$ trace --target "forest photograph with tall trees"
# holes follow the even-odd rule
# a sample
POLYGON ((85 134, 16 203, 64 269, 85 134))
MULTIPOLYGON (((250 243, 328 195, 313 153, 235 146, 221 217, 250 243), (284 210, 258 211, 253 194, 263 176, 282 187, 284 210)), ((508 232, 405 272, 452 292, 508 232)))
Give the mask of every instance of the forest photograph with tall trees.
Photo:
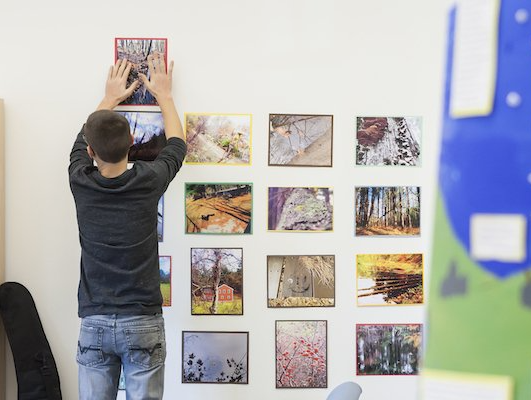
POLYGON ((420 117, 358 117, 357 122, 356 165, 377 166, 418 166, 420 162, 421 148, 420 144, 421 136, 421 127, 422 123, 420 117))
POLYGON ((333 231, 333 190, 330 188, 316 187, 270 187, 268 190, 268 230, 273 231, 333 231))
POLYGON ((312 320, 302 321, 276 320, 276 388, 327 388, 327 320, 312 320))
POLYGON ((162 149, 166 144, 166 139, 162 116, 161 112, 147 111, 137 111, 133 112, 125 111, 118 111, 118 113, 124 116, 130 124, 130 132, 133 137, 133 144, 129 150, 128 159, 130 161, 144 160, 145 161, 153 161, 158 155, 162 149))
POLYGON ((332 167, 332 153, 333 119, 333 115, 304 115, 282 114, 270 114, 269 119, 270 126, 269 137, 269 165, 328 167, 332 167))
POLYGON ((185 331, 184 331, 182 331, 182 383, 206 383, 229 384, 248 384, 248 363, 249 332, 243 332, 185 331))
POLYGON ((420 235, 420 187, 356 187, 355 192, 355 234, 361 236, 377 236, 381 235, 400 236, 416 236, 420 235))
POLYGON ((243 315, 243 248, 191 248, 191 315, 243 315))
POLYGON ((210 114, 188 113, 185 116, 185 128, 187 147, 186 163, 191 164, 214 164, 249 165, 251 161, 252 117, 251 114, 210 114))
POLYGON ((356 343, 357 375, 417 375, 419 371, 422 336, 422 324, 356 324, 356 343))
POLYGON ((403 305, 420 304, 424 303, 423 280, 423 254, 358 254, 356 258, 357 282, 357 306, 376 305, 403 305))
POLYGON ((240 183, 225 183, 213 184, 185 183, 185 203, 186 233, 191 234, 252 234, 252 184, 240 183))
POLYGON ((317 255, 293 256, 267 256, 268 280, 268 307, 274 308, 279 307, 330 307, 335 305, 335 259, 334 255, 322 256, 317 255))
POLYGON ((150 79, 150 74, 147 59, 149 55, 157 53, 162 54, 167 65, 167 39, 137 38, 115 38, 115 62, 119 59, 125 59, 132 63, 132 67, 127 79, 127 88, 135 81, 139 81, 139 85, 130 97, 124 100, 120 105, 157 105, 156 99, 147 89, 141 80, 139 74, 141 73, 145 75, 150 79))

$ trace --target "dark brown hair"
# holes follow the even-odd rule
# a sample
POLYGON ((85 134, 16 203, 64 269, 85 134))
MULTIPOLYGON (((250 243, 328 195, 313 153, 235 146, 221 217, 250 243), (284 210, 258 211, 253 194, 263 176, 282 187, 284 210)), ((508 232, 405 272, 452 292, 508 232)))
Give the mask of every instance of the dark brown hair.
POLYGON ((111 163, 117 163, 127 156, 131 144, 130 127, 126 118, 122 115, 110 110, 99 110, 89 115, 84 127, 84 131, 85 139, 97 156, 103 161, 111 163))

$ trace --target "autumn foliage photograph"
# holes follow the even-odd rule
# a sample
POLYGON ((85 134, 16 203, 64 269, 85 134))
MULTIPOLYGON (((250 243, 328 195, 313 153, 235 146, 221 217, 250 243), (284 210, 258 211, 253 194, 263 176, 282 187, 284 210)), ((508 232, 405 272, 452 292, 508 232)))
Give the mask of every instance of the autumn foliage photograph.
POLYGON ((191 234, 252 234, 252 184, 240 183, 214 183, 210 184, 192 183, 185 183, 185 203, 186 233, 191 234))
POLYGON ((356 256, 357 282, 357 306, 378 305, 405 305, 420 304, 424 303, 423 282, 423 254, 361 254, 356 256))
POLYGON ((357 187, 355 190, 355 234, 359 236, 416 236, 420 235, 420 187, 404 187, 357 187))
POLYGON ((327 321, 298 321, 278 320, 276 324, 276 388, 327 388, 327 321))

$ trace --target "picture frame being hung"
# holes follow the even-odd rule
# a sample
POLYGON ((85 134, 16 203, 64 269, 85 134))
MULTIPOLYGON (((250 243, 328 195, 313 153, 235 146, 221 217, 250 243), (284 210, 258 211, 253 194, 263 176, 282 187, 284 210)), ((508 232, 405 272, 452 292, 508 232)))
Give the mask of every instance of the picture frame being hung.
POLYGON ((267 300, 267 307, 272 308, 317 307, 335 307, 335 255, 267 255, 267 277, 268 281, 267 300))
POLYGON ((252 114, 201 113, 185 113, 185 120, 184 124, 187 147, 186 164, 197 165, 222 165, 245 166, 251 165, 252 147, 252 114))
POLYGON ((421 188, 418 186, 381 186, 377 187, 355 187, 355 236, 382 237, 388 236, 409 237, 421 236, 421 188))
POLYGON ((252 234, 253 194, 253 185, 249 183, 185 183, 185 234, 219 234, 223 235, 252 234))
POLYGON ((249 332, 209 331, 182 331, 182 383, 193 384, 249 384, 249 332))
POLYGON ((243 248, 191 248, 191 315, 243 315, 243 248))
POLYGON ((355 157, 357 166, 391 166, 416 167, 421 165, 421 156, 422 118, 417 116, 404 116, 400 117, 356 117, 356 142, 355 157))
POLYGON ((119 59, 125 59, 132 63, 132 67, 127 80, 127 86, 130 86, 134 81, 139 81, 139 85, 131 96, 123 101, 120 105, 142 106, 145 105, 157 105, 156 99, 146 88, 140 79, 140 73, 146 75, 149 80, 150 76, 148 65, 148 56, 157 53, 162 54, 167 69, 167 50, 168 38, 115 38, 115 62, 119 59))
POLYGON ((269 114, 269 127, 268 166, 332 167, 333 163, 333 115, 301 114, 269 114))

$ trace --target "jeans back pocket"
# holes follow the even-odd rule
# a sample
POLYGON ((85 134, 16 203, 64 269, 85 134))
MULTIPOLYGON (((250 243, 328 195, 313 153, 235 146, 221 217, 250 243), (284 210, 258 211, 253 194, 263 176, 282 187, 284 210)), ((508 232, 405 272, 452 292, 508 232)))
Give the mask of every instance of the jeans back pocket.
POLYGON ((127 342, 128 353, 129 361, 134 364, 147 368, 149 368, 163 364, 166 356, 166 346, 163 327, 155 326, 149 327, 130 327, 125 329, 124 331, 127 342))
POLYGON ((76 358, 78 363, 88 367, 97 365, 103 363, 104 359, 102 348, 103 336, 103 327, 96 327, 81 325, 76 358))

